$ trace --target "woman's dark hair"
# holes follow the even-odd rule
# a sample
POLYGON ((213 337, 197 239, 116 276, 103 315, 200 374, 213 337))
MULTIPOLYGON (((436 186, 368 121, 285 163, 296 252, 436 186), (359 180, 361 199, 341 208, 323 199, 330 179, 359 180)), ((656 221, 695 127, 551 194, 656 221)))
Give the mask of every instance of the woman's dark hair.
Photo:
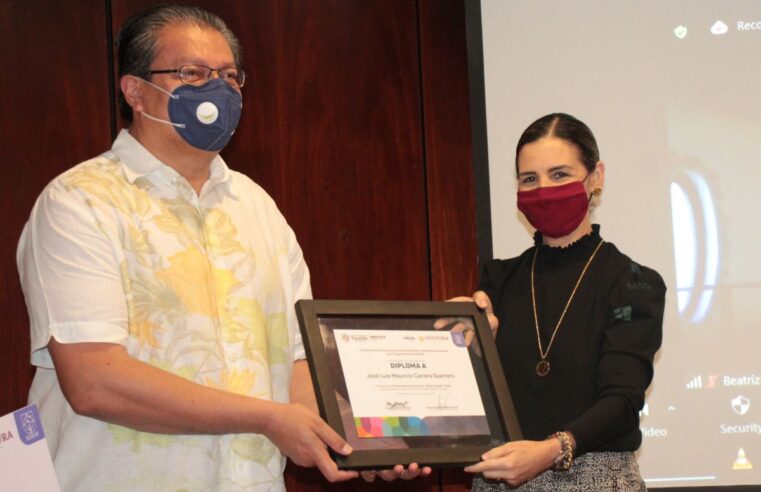
POLYGON ((521 150, 525 145, 547 137, 554 137, 567 141, 578 149, 582 162, 589 172, 593 172, 600 158, 596 140, 592 132, 587 125, 573 116, 563 113, 553 113, 540 118, 527 127, 521 136, 517 144, 515 162, 517 176, 518 172, 518 156, 521 150))
MULTIPOLYGON (((242 62, 240 42, 221 18, 214 14, 195 6, 161 4, 137 13, 128 19, 121 28, 115 40, 118 63, 118 74, 120 78, 128 74, 147 79, 150 75, 150 66, 154 59, 159 31, 169 25, 189 24, 216 30, 222 35, 227 42, 233 54, 235 65, 240 68, 242 62)), ((120 111, 123 118, 128 122, 133 122, 133 112, 122 94, 120 94, 120 111)), ((176 67, 160 67, 163 69, 176 67)))

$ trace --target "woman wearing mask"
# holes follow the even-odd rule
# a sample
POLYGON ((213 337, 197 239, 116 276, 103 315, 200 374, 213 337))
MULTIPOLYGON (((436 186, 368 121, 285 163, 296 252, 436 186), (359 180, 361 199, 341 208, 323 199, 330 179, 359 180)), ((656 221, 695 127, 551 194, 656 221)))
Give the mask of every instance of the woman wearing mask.
POLYGON ((519 490, 563 491, 646 490, 633 453, 641 444, 638 415, 653 374, 653 358, 661 342, 665 287, 659 273, 637 263, 600 237, 600 227, 591 223, 590 208, 602 191, 605 170, 592 131, 582 122, 567 114, 549 114, 532 123, 524 132, 517 145, 518 207, 536 229, 533 246, 515 259, 489 261, 484 267, 475 302, 496 314, 500 324, 496 341, 525 440, 504 444, 485 453, 480 462, 465 469, 476 474, 472 491, 499 491, 520 485, 519 490))

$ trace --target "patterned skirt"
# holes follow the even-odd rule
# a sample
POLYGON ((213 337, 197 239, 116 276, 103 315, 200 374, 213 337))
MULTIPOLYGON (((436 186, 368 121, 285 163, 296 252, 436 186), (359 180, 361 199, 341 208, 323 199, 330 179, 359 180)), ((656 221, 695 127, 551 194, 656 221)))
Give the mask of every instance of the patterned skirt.
POLYGON ((590 491, 609 492, 643 492, 647 490, 640 473, 634 452, 594 452, 585 454, 575 459, 569 471, 557 471, 548 470, 518 487, 511 487, 504 482, 480 477, 474 478, 472 486, 472 492, 500 492, 509 491, 532 492, 536 491, 549 492, 555 491, 572 492, 586 492, 590 491))

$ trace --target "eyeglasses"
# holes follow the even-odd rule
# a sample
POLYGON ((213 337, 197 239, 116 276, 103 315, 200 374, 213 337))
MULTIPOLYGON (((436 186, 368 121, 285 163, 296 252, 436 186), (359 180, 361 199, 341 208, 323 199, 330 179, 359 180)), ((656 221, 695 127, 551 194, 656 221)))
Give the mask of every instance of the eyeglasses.
POLYGON ((148 74, 177 74, 182 83, 190 85, 201 85, 211 80, 212 75, 215 71, 219 77, 234 88, 242 88, 246 79, 245 72, 241 69, 234 67, 213 68, 203 65, 182 65, 177 69, 155 70, 150 70, 148 74))

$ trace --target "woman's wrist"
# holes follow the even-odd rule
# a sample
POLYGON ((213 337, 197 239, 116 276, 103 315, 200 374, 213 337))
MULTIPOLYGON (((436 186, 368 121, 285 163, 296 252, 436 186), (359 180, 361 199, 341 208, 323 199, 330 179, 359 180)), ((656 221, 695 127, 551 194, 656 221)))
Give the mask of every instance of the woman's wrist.
POLYGON ((552 434, 546 438, 544 442, 545 442, 547 449, 546 456, 544 464, 544 469, 549 470, 554 468, 557 457, 561 454, 561 447, 559 439, 554 438, 554 434, 552 434))
POLYGON ((548 440, 556 441, 559 446, 559 450, 554 459, 554 462, 551 466, 552 469, 558 471, 567 471, 572 466, 575 448, 575 440, 572 434, 567 431, 560 431, 548 436, 548 440))

